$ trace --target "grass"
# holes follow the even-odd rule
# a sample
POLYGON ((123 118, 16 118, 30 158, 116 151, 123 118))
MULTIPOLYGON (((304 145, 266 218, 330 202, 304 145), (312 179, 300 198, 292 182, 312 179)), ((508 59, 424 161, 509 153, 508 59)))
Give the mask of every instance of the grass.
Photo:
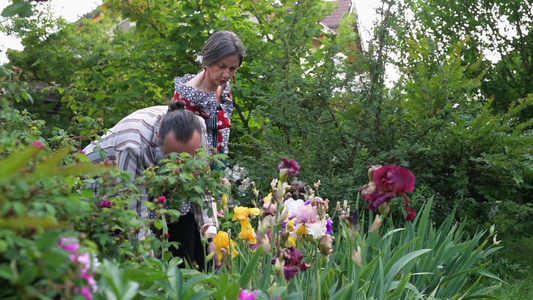
POLYGON ((528 300, 533 299, 533 274, 529 274, 524 277, 520 279, 514 279, 507 284, 505 284, 500 288, 493 292, 494 293, 490 294, 498 299, 505 300, 528 300))
POLYGON ((507 246, 507 250, 502 253, 505 258, 502 257, 497 263, 502 270, 506 270, 507 276, 502 276, 506 282, 506 284, 502 284, 501 288, 497 289, 492 293, 490 295, 502 300, 528 300, 533 299, 533 273, 529 271, 533 269, 533 256, 531 255, 533 252, 533 238, 523 238, 518 242, 507 246))

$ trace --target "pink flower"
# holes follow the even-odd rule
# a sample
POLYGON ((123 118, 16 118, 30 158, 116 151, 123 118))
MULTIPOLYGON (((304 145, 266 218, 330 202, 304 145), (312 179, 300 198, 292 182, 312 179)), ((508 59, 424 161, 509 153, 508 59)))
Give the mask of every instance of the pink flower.
POLYGON ((84 154, 86 153, 82 150, 84 149, 78 149, 77 152, 79 153, 84 154))
POLYGON ((386 165, 374 171, 373 176, 373 181, 375 185, 376 190, 382 192, 386 193, 391 192, 397 194, 408 192, 413 192, 415 185, 415 177, 413 173, 409 170, 405 168, 401 167, 397 165, 386 165))
POLYGON ((81 288, 80 293, 85 296, 85 297, 87 300, 91 300, 93 299, 92 294, 91 287, 83 287, 85 288, 81 288))
POLYGON ((297 217, 298 221, 298 222, 305 223, 310 223, 319 221, 320 218, 317 211, 316 206, 301 206, 295 216, 297 217))
POLYGON ((97 122, 102 123, 103 123, 103 118, 99 118, 98 117, 97 122))
POLYGON ((63 249, 69 252, 73 253, 77 253, 80 249, 81 247, 77 238, 71 237, 64 237, 59 240, 58 245, 63 249))
POLYGON ((166 197, 164 196, 159 196, 157 199, 159 203, 164 204, 166 201, 166 197))
POLYGON ((12 69, 14 69, 16 73, 21 73, 22 71, 23 70, 19 67, 15 67, 12 69))
POLYGON ((94 278, 94 274, 88 272, 99 265, 98 259, 92 257, 90 253, 87 252, 80 255, 79 251, 81 247, 77 238, 71 237, 62 237, 58 243, 61 248, 69 252, 74 253, 68 257, 71 261, 78 264, 79 271, 80 277, 86 279, 88 286, 81 288, 76 288, 75 290, 85 296, 86 300, 92 300, 92 292, 97 291, 97 283, 94 278))
POLYGON ((249 290, 245 289, 243 290, 242 290, 240 295, 238 299, 247 300, 256 300, 256 298, 254 295, 254 294, 258 296, 259 296, 259 292, 257 291, 253 291, 253 292, 249 290))
POLYGON ((33 142, 32 145, 33 146, 37 148, 42 150, 43 148, 44 150, 45 146, 41 141, 37 140, 33 142))
POLYGON ((164 238, 169 238, 170 236, 170 234, 169 233, 165 233, 164 236, 164 238))
POLYGON ((110 208, 114 205, 113 204, 111 201, 107 200, 103 200, 99 205, 100 208, 110 208))

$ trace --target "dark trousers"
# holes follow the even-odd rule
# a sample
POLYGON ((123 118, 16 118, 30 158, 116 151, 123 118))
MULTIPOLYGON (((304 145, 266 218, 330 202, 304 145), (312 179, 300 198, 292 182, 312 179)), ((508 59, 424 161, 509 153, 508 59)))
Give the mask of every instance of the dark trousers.
POLYGON ((201 272, 205 266, 205 258, 206 248, 202 245, 201 238, 196 221, 192 212, 189 212, 179 218, 177 222, 168 225, 169 241, 178 242, 179 246, 178 248, 172 247, 169 249, 174 257, 180 257, 184 259, 184 262, 179 267, 185 267, 185 261, 194 268, 194 264, 198 266, 201 272))

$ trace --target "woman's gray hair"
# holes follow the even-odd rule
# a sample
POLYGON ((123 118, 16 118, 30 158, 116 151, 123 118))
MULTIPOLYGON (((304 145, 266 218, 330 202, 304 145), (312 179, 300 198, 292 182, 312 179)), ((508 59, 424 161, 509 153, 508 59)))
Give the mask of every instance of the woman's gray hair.
POLYGON ((218 31, 210 36, 205 45, 201 53, 202 57, 202 66, 209 66, 228 56, 236 55, 239 59, 239 66, 241 65, 245 56, 246 51, 242 42, 240 38, 234 33, 230 31, 218 31))

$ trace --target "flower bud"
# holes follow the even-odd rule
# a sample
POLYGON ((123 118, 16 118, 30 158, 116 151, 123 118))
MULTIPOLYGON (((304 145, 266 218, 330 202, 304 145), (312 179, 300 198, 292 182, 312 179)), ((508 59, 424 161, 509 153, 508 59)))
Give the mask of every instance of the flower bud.
POLYGON ((343 210, 341 206, 341 205, 340 201, 337 201, 336 206, 336 211, 338 212, 342 212, 343 210))
POLYGON ((37 148, 41 150, 45 148, 45 145, 39 140, 37 140, 33 142, 32 145, 32 146, 37 148))
POLYGON ((495 234, 493 238, 493 244, 495 245, 499 245, 501 242, 501 240, 497 240, 497 234, 495 234))
POLYGON ((390 207, 390 202, 385 202, 378 207, 380 214, 384 217, 386 217, 389 213, 391 208, 390 207))
POLYGON ((416 212, 413 208, 409 207, 407 207, 407 214, 406 221, 413 222, 416 217, 417 213, 416 212))
POLYGON ((331 255, 333 251, 332 246, 335 238, 328 234, 321 236, 320 241, 319 248, 322 255, 327 256, 331 255))
POLYGON ((368 171, 368 177, 370 182, 373 182, 373 175, 375 171, 382 167, 381 165, 371 165, 371 166, 368 171))
POLYGON ((384 219, 379 215, 378 214, 375 218, 375 219, 369 230, 369 232, 374 232, 378 230, 383 225, 384 219))
POLYGON ((359 266, 362 266, 362 251, 360 246, 357 246, 357 250, 353 250, 352 253, 352 258, 355 263, 359 266))

